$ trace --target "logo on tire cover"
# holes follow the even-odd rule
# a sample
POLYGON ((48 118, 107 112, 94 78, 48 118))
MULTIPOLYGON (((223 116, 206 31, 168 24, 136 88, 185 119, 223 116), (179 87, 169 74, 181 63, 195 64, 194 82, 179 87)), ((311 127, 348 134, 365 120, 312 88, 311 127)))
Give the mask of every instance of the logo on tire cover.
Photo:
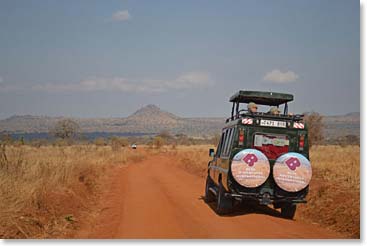
POLYGON ((254 188, 259 186, 263 184, 267 179, 270 173, 270 165, 269 161, 265 155, 261 151, 254 149, 244 149, 237 153, 233 158, 231 165, 231 171, 232 175, 236 182, 243 186, 250 188, 254 188))
POLYGON ((258 159, 255 154, 249 153, 251 154, 247 154, 243 159, 243 161, 249 165, 251 168, 258 160, 258 159))
POLYGON ((279 187, 286 191, 291 192, 296 192, 301 190, 305 188, 310 182, 312 175, 312 168, 310 163, 308 159, 304 156, 298 153, 294 152, 291 152, 284 154, 277 159, 273 167, 273 174, 274 180, 279 187))
POLYGON ((292 157, 285 161, 286 164, 289 168, 290 169, 293 171, 297 169, 296 168, 300 166, 301 164, 299 160, 300 159, 294 158, 296 157, 292 157))

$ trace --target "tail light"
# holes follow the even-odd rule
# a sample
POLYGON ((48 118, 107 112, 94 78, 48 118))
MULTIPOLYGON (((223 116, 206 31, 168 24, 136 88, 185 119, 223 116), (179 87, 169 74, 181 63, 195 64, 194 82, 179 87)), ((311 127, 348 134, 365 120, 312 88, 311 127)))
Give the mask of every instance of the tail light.
POLYGON ((244 133, 244 129, 240 128, 239 130, 239 134, 238 143, 239 145, 243 145, 244 143, 245 138, 244 133))
POLYGON ((299 138, 299 149, 302 150, 303 150, 305 141, 305 136, 304 135, 300 135, 299 138))

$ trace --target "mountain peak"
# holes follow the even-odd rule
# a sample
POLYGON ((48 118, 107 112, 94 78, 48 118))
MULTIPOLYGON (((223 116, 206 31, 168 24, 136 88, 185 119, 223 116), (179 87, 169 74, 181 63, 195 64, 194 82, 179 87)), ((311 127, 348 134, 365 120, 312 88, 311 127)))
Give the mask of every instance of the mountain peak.
POLYGON ((163 112, 158 106, 152 104, 148 104, 150 105, 147 105, 137 110, 132 116, 135 115, 140 115, 144 114, 147 115, 163 112))
POLYGON ((161 110, 158 106, 151 104, 149 104, 139 109, 134 113, 127 118, 130 121, 138 121, 153 122, 170 123, 176 122, 176 121, 180 118, 175 115, 171 113, 161 110))

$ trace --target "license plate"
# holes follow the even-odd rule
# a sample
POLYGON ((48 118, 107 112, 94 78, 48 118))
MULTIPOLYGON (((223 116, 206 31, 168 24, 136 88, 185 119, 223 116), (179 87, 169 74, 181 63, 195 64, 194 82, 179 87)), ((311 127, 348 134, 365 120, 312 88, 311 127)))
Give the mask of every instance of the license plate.
POLYGON ((265 120, 261 120, 260 123, 261 126, 276 127, 286 128, 286 122, 282 121, 265 120))

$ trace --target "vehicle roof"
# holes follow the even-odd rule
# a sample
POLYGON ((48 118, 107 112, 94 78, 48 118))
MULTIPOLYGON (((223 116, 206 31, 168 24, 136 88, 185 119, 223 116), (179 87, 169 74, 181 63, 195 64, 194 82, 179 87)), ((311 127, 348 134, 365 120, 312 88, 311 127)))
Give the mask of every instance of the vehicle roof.
POLYGON ((245 91, 241 90, 236 93, 230 98, 230 102, 248 103, 253 102, 257 104, 264 105, 277 106, 288 102, 293 101, 293 95, 291 94, 280 93, 274 92, 252 91, 245 91))

